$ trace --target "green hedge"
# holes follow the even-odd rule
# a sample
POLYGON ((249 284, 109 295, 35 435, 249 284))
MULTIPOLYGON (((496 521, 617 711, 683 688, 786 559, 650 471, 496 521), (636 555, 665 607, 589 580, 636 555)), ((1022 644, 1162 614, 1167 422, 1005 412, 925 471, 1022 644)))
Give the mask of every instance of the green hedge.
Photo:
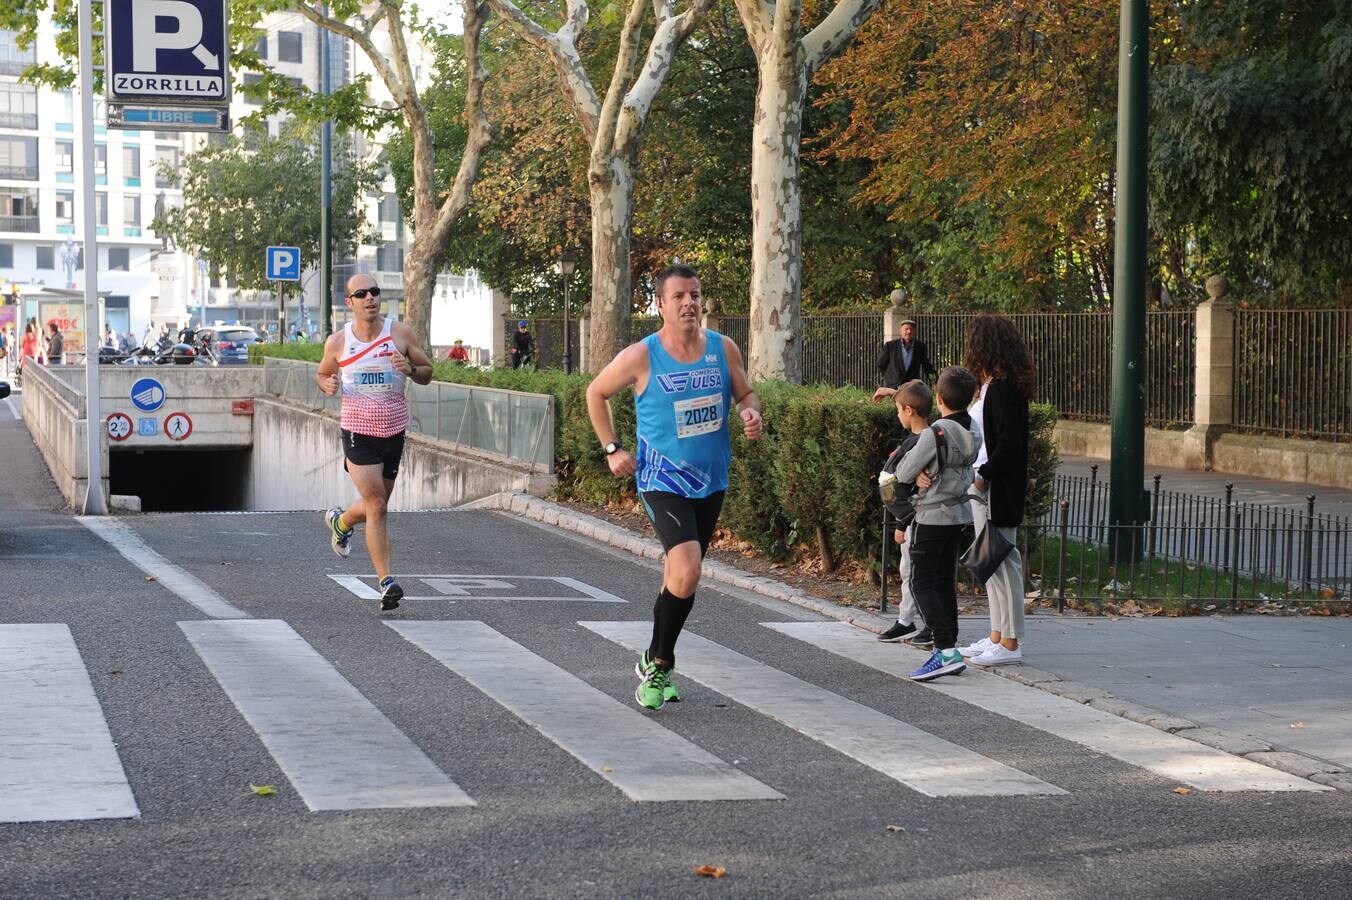
MULTIPOLYGON (((871 403, 868 393, 850 388, 808 387, 773 381, 756 385, 764 411, 763 439, 747 442, 737 416, 731 419, 733 454, 722 524, 765 556, 787 560, 806 545, 838 562, 849 559, 875 570, 880 550, 882 509, 876 488, 876 474, 902 434, 892 403, 871 403)), ((633 495, 633 481, 612 478, 590 424, 585 396, 589 375, 566 375, 556 370, 473 369, 438 361, 434 366, 435 380, 552 395, 556 400, 555 455, 560 495, 600 503, 633 495)), ((1036 403, 1030 413, 1030 491, 1027 515, 1029 519, 1050 509, 1057 457, 1050 437, 1058 416, 1052 407, 1036 403)), ((635 415, 631 392, 626 392, 611 402, 620 442, 631 449, 635 444, 635 415)), ((264 345, 251 347, 251 362, 268 356, 318 361, 323 353, 321 345, 264 345)))

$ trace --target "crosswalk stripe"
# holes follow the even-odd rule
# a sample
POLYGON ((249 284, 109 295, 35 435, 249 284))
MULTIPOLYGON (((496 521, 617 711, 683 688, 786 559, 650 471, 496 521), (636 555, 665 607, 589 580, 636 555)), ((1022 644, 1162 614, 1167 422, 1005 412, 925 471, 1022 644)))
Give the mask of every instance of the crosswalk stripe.
MULTIPOLYGON (((938 680, 924 685, 967 703, 1084 746, 1096 752, 1148 770, 1174 781, 1205 791, 1322 791, 1328 788, 1113 714, 986 673, 974 672, 959 679, 938 680)), ((803 623, 766 622, 765 627, 898 678, 907 678, 907 673, 918 666, 918 658, 895 645, 880 643, 871 635, 848 624, 835 622, 803 623)))
POLYGON ((68 625, 63 624, 0 624, 0 822, 25 822, 137 817, 139 812, 97 697, 68 625))
MULTIPOLYGON (((1060 788, 944 740, 849 699, 768 666, 687 631, 680 638, 677 674, 694 680, 930 797, 1066 794, 1060 788)), ((647 646, 652 627, 642 622, 582 622, 578 624, 638 653, 647 646)))
POLYGON ((280 620, 180 621, 180 628, 312 811, 375 808, 472 806, 476 803, 290 626, 280 620))
POLYGON ((173 563, 152 549, 129 527, 113 517, 78 516, 77 521, 109 544, 138 568, 205 615, 218 619, 245 618, 248 614, 230 604, 216 592, 194 576, 173 563))
POLYGON ((635 801, 781 800, 783 795, 659 725, 634 708, 616 700, 478 621, 405 621, 386 624, 534 728, 635 801))

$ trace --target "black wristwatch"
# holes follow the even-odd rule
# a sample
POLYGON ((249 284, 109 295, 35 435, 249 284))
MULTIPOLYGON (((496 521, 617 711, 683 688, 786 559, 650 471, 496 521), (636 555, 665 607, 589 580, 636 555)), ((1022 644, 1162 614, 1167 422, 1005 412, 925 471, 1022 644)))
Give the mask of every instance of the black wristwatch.
POLYGON ((605 444, 603 448, 606 455, 608 456, 612 455, 620 450, 620 445, 615 442, 610 442, 605 444))

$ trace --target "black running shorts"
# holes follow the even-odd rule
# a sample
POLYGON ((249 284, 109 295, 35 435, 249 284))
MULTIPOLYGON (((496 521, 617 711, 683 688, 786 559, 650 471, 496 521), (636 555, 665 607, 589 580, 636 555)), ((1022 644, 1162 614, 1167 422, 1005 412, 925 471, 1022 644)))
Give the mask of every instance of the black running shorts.
POLYGON ((641 492, 640 497, 664 549, 668 551, 679 544, 696 540, 700 546, 702 557, 706 552, 714 532, 724 499, 724 492, 720 491, 703 498, 689 498, 667 492, 641 492))
POLYGON ((344 469, 348 470, 348 463, 356 465, 382 465, 382 473, 384 480, 390 481, 395 480, 398 474, 405 442, 405 432, 387 437, 375 437, 341 429, 342 442, 345 459, 344 469))

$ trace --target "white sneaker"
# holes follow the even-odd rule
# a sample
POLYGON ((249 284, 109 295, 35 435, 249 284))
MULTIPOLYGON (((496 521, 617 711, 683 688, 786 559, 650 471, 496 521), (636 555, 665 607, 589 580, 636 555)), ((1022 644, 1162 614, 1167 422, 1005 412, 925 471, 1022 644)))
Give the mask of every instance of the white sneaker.
POLYGON ((958 648, 960 653, 965 659, 979 656, 993 647, 998 645, 992 643, 988 637, 980 640, 968 646, 958 648))
POLYGON ((971 663, 981 666, 993 666, 1022 662, 1022 654, 1021 649, 1008 649, 997 643, 981 654, 970 658, 971 663))

